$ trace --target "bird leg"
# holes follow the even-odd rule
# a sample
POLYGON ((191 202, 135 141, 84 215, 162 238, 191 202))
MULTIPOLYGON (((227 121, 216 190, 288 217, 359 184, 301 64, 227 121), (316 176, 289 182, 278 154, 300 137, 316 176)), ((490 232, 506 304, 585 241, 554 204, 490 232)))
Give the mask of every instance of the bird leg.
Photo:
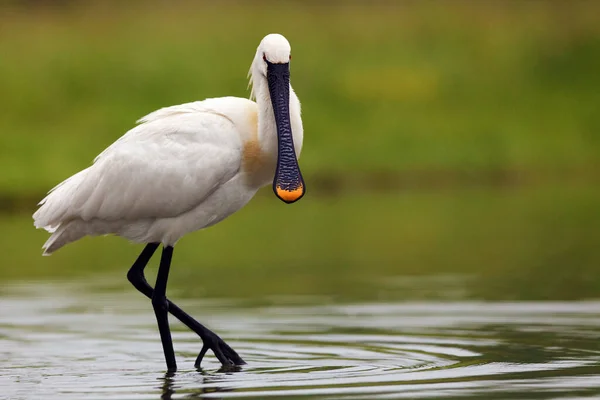
MULTIPOLYGON (((203 347, 198 356, 195 363, 195 367, 199 367, 204 356, 208 349, 212 349, 215 355, 223 366, 241 365, 245 364, 244 360, 228 345, 217 335, 190 316, 175 304, 169 300, 165 298, 169 314, 170 313, 192 330, 199 335, 203 342, 203 347)), ((150 243, 144 249, 127 274, 128 279, 136 289, 150 299, 154 299, 154 290, 148 283, 144 275, 144 270, 149 261, 159 245, 159 243, 150 243)))
POLYGON ((167 246, 163 248, 153 296, 151 301, 155 312, 164 353, 168 371, 175 371, 177 369, 172 340, 168 319, 168 313, 169 305, 166 296, 166 288, 173 250, 172 246, 167 246))

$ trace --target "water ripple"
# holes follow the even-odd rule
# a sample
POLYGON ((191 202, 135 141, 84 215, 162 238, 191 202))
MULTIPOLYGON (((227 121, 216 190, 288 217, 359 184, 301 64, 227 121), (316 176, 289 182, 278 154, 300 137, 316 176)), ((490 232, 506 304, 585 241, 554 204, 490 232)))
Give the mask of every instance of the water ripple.
POLYGON ((24 286, 4 291, 0 313, 0 390, 10 399, 166 399, 252 397, 375 398, 507 397, 534 398, 543 392, 545 398, 600 396, 600 347, 597 342, 600 325, 600 302, 479 303, 475 302, 332 305, 247 308, 231 302, 185 302, 181 306, 218 331, 249 363, 237 372, 220 372, 218 363, 212 356, 206 359, 201 372, 191 368, 201 344, 196 335, 173 322, 173 337, 181 371, 173 376, 165 376, 161 348, 150 303, 130 293, 94 293, 69 286, 44 284, 36 287, 24 286))

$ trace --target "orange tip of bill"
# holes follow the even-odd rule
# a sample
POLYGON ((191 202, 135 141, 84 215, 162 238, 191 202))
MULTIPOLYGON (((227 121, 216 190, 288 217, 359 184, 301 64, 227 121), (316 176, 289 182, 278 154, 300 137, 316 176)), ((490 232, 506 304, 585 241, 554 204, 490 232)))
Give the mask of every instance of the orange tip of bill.
POLYGON ((291 203, 297 201, 302 197, 304 193, 304 188, 302 184, 297 188, 292 190, 288 190, 284 189, 279 186, 276 187, 276 193, 278 197, 282 200, 287 203, 291 203))

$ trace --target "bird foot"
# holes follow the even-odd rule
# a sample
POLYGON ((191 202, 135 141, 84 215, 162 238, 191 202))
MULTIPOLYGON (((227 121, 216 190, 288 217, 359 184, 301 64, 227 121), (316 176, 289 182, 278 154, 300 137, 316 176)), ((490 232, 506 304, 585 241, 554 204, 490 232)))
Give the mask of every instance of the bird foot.
POLYGON ((247 363, 227 344, 217 335, 210 331, 210 334, 202 338, 204 343, 204 344, 197 358, 194 365, 196 368, 200 368, 201 362, 208 349, 211 349, 217 358, 221 363, 223 368, 227 370, 231 369, 235 371, 236 367, 247 363))

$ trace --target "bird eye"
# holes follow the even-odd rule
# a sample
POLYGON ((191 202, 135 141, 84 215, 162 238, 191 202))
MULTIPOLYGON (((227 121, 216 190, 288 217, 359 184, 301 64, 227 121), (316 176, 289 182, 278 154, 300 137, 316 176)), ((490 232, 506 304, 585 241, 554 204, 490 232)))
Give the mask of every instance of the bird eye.
POLYGON ((290 53, 289 59, 291 62, 292 56, 290 53))
POLYGON ((263 53, 263 60, 266 61, 267 61, 267 59, 265 53, 263 53))

